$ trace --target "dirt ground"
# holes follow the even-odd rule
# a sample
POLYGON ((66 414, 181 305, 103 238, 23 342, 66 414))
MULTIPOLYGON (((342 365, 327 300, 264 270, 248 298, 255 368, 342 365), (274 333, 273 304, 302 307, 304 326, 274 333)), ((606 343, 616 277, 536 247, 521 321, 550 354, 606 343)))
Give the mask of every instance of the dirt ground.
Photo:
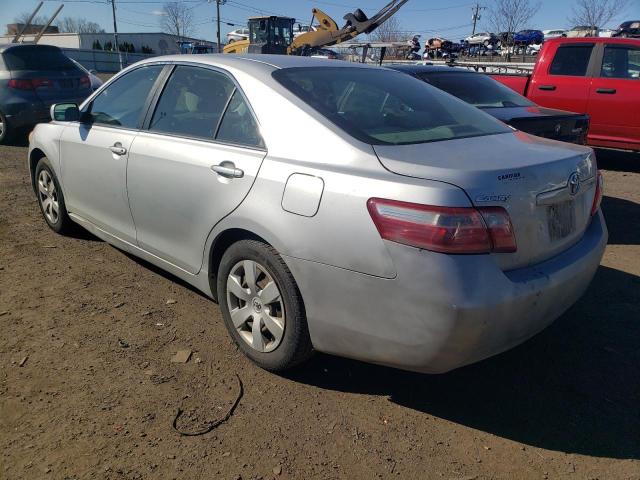
POLYGON ((26 147, 0 147, 0 478, 5 479, 351 479, 640 479, 640 157, 599 153, 606 180, 606 195, 603 206, 610 230, 610 241, 601 268, 584 298, 544 332, 515 350, 442 376, 414 374, 322 355, 284 377, 259 370, 232 346, 216 304, 169 276, 85 233, 74 238, 58 236, 45 226, 29 184, 25 162, 26 147), (224 414, 236 397, 236 373, 244 384, 244 396, 230 420, 204 436, 182 437, 171 428, 178 407, 185 410, 178 426, 194 430, 224 414), (177 350, 187 348, 195 352, 187 364, 170 363, 177 350))

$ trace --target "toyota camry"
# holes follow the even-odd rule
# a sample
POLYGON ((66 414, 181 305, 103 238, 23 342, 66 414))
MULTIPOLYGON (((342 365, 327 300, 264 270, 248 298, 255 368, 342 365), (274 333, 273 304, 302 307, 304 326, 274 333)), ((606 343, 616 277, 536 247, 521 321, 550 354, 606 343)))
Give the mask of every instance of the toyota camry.
POLYGON ((601 210, 602 182, 592 149, 535 137, 514 129, 462 101, 404 73, 363 65, 287 56, 160 56, 140 62, 119 73, 81 104, 57 104, 51 107, 52 122, 38 125, 31 135, 28 161, 34 190, 45 221, 56 232, 65 233, 76 223, 115 246, 164 269, 196 287, 218 303, 231 338, 257 365, 276 372, 294 366, 318 351, 421 372, 444 372, 507 350, 545 328, 581 297, 598 267, 608 236, 601 210))

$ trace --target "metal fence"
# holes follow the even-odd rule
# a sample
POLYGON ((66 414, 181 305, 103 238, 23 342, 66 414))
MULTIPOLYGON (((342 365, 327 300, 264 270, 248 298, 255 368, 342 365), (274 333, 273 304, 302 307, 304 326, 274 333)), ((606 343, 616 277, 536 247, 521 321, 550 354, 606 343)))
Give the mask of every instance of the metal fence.
POLYGON ((123 52, 116 52, 88 49, 62 48, 64 54, 73 59, 88 69, 103 73, 111 73, 120 71, 120 56, 122 60, 122 69, 143 59, 157 56, 152 54, 133 53, 123 52))

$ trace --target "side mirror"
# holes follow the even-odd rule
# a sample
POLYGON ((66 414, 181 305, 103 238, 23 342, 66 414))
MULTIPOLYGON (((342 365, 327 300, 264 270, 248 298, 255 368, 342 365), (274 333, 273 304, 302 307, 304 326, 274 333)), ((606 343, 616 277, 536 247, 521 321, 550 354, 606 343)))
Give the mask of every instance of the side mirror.
POLYGON ((80 115, 79 109, 76 103, 59 103, 57 104, 53 104, 50 108, 50 115, 52 120, 57 121, 66 121, 68 122, 79 121, 80 115))

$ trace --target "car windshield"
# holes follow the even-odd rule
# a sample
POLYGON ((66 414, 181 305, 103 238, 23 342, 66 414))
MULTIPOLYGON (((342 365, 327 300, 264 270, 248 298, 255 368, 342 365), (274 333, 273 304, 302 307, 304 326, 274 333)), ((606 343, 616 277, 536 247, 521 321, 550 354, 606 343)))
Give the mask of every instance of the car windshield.
POLYGON ((498 82, 482 74, 452 71, 439 73, 419 73, 418 77, 428 83, 478 108, 501 107, 524 107, 535 105, 524 97, 498 82))
POLYGON ((408 75, 383 69, 339 67, 304 67, 276 70, 272 76, 293 93, 335 124, 354 137, 369 144, 386 144, 397 145, 422 143, 511 132, 506 126, 480 111, 408 75))
POLYGON ((77 69, 74 63, 57 48, 54 47, 31 45, 22 46, 8 49, 2 55, 8 69, 13 71, 28 70, 72 70, 77 69))

